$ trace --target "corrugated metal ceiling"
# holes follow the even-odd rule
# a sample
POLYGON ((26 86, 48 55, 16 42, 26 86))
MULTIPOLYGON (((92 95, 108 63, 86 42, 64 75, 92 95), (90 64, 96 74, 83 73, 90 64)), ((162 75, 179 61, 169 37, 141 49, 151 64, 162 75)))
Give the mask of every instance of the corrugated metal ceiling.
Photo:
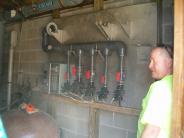
MULTIPOLYGON (((87 5, 92 4, 96 1, 97 2, 99 1, 98 0, 4 0, 0 0, 0 12, 2 17, 7 21, 15 21, 31 17, 36 16, 47 13, 51 12, 58 11, 75 7, 79 7, 87 5), (15 12, 15 16, 14 14, 15 12)), ((104 1, 103 0, 99 0, 100 1, 104 1)))
POLYGON ((93 3, 94 0, 0 0, 0 9, 7 10, 13 9, 17 9, 25 6, 29 6, 45 2, 48 1, 46 2, 51 1, 58 1, 60 4, 61 8, 65 8, 73 6, 84 5, 93 3))

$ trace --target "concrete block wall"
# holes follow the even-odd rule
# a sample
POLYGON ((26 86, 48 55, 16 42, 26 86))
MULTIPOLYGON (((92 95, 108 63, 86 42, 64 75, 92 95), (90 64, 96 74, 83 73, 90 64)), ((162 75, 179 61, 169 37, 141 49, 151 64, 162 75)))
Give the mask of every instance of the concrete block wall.
POLYGON ((1 76, 0 87, 1 88, 0 91, 1 109, 0 111, 5 111, 7 106, 7 96, 8 80, 8 67, 9 57, 10 41, 10 32, 6 32, 6 25, 4 25, 4 31, 2 32, 3 34, 1 39, 2 41, 2 46, 3 44, 2 49, 2 64, 1 73, 0 78, 1 76))
POLYGON ((32 96, 32 101, 36 106, 37 107, 43 111, 49 113, 56 121, 61 130, 61 138, 88 138, 89 117, 89 108, 85 107, 81 107, 81 106, 70 103, 65 102, 57 98, 44 97, 40 92, 34 92, 32 96))
MULTIPOLYGON (((124 100, 122 104, 124 106, 132 107, 136 108, 140 108, 141 104, 141 100, 144 96, 152 80, 151 79, 148 68, 144 67, 148 65, 149 57, 149 52, 152 46, 156 45, 156 26, 157 19, 156 12, 156 3, 136 4, 135 5, 123 6, 96 13, 87 13, 73 16, 65 17, 61 17, 61 19, 56 19, 54 20, 58 25, 59 28, 63 28, 67 33, 63 35, 63 41, 66 43, 89 42, 94 41, 107 41, 103 35, 98 29, 95 24, 96 18, 99 16, 104 20, 109 22, 113 26, 108 30, 114 30, 113 25, 119 27, 122 25, 124 27, 124 31, 128 33, 128 37, 127 38, 120 28, 115 32, 108 31, 112 40, 124 41, 127 46, 126 69, 125 93, 124 100)), ((16 29, 19 34, 18 43, 15 49, 14 68, 14 74, 13 78, 16 83, 14 90, 17 90, 18 86, 30 88, 31 90, 38 89, 41 91, 48 90, 48 71, 50 62, 59 62, 63 63, 64 59, 66 59, 66 54, 64 53, 61 54, 57 53, 47 53, 42 50, 42 35, 41 33, 43 29, 48 23, 48 22, 52 21, 51 17, 46 17, 26 21, 18 24, 12 25, 7 26, 7 30, 16 29)), ((112 76, 110 76, 109 87, 111 97, 116 86, 116 83, 112 76)), ((118 68, 113 59, 111 59, 109 65, 110 68, 109 75, 115 74, 116 68, 118 68)), ((102 71, 103 65, 102 61, 98 60, 97 64, 97 68, 102 71)), ((99 85, 98 80, 96 85, 99 85)), ((98 73, 97 76, 101 76, 98 73)), ((97 87, 100 89, 101 86, 97 87)))
POLYGON ((163 14, 162 17, 163 15, 162 20, 162 36, 163 40, 162 40, 164 44, 167 44, 172 45, 174 42, 174 4, 173 0, 163 0, 162 3, 163 7, 162 7, 163 9, 162 10, 163 14))
MULTIPOLYGON (((89 108, 78 106, 53 99, 45 98, 39 93, 47 92, 48 63, 54 61, 61 62, 63 55, 56 53, 49 54, 42 51, 41 46, 41 32, 48 22, 52 21, 51 17, 40 18, 31 20, 27 20, 21 23, 7 26, 7 31, 14 29, 19 33, 19 39, 17 47, 15 48, 14 69, 14 74, 13 78, 16 83, 14 90, 21 90, 18 86, 30 88, 23 92, 34 91, 32 94, 32 101, 38 108, 48 113, 54 117, 61 129, 61 138, 71 138, 75 137, 84 138, 88 137, 89 113, 89 108)), ((150 49, 156 42, 156 23, 156 10, 155 3, 147 3, 148 1, 144 1, 148 4, 136 4, 139 3, 143 3, 143 1, 132 1, 128 0, 124 8, 124 6, 114 9, 106 10, 107 14, 103 11, 97 14, 106 15, 104 17, 113 22, 110 23, 117 23, 116 18, 119 23, 123 24, 126 30, 129 34, 129 38, 126 38, 121 32, 117 32, 111 35, 112 40, 120 40, 125 42, 128 47, 127 64, 126 71, 127 69, 126 94, 122 105, 136 108, 140 108, 141 101, 146 92, 147 88, 152 80, 150 78, 148 69, 144 67, 148 65, 148 54, 150 49), (113 14, 113 18, 109 15, 113 14)), ((60 19, 55 20, 59 27, 64 28, 68 33, 70 37, 64 37, 66 43, 86 42, 93 41, 104 41, 105 37, 100 32, 95 25, 96 13, 87 13, 68 17, 63 17, 60 19)), ((137 116, 130 116, 104 111, 100 111, 99 130, 99 138, 112 137, 123 138, 121 137, 132 138, 136 136, 137 116)), ((112 59, 111 67, 113 67, 113 61, 112 59)))
POLYGON ((44 53, 42 49, 42 33, 41 33, 44 26, 50 21, 50 17, 46 18, 42 18, 38 20, 28 20, 21 23, 19 23, 11 25, 7 25, 6 29, 7 33, 11 32, 11 30, 16 30, 18 33, 17 44, 15 48, 14 49, 14 55, 13 74, 14 90, 17 90, 18 86, 33 88, 38 87, 36 86, 41 86, 43 82, 42 80, 44 77, 44 73, 43 73, 45 65, 46 64, 48 63, 48 54, 44 53))
POLYGON ((57 109, 59 109, 56 114, 56 118, 59 118, 58 122, 59 122, 61 130, 61 137, 70 137, 83 138, 87 138, 88 136, 88 124, 89 110, 90 109, 86 108, 71 104, 67 104, 62 102, 60 102, 60 105, 65 105, 62 107, 58 105, 57 109))
POLYGON ((112 112, 102 111, 100 113, 100 119, 99 134, 99 138, 136 138, 137 122, 138 116, 129 115, 116 113, 112 112))
POLYGON ((41 33, 42 29, 45 24, 49 19, 45 18, 43 19, 23 22, 20 28, 19 27, 20 31, 19 40, 20 40, 19 44, 16 48, 15 61, 15 72, 19 72, 20 73, 16 76, 14 77, 19 81, 18 83, 22 85, 28 81, 31 85, 31 87, 35 87, 39 85, 40 79, 41 78, 43 74, 43 70, 44 64, 48 62, 48 54, 44 53, 41 46, 42 46, 42 37, 41 33))
MULTIPOLYGON (((37 107, 50 114, 56 121, 56 122, 61 129, 61 138, 88 138, 89 136, 89 107, 80 106, 80 105, 72 103, 69 103, 65 101, 58 97, 57 98, 49 96, 44 96, 44 94, 40 92, 34 92, 32 96, 32 101, 35 105, 37 107)), ((99 128, 99 133, 98 137, 101 138, 136 138, 137 124, 137 122, 138 116, 134 115, 130 115, 117 113, 113 112, 100 110, 99 115, 99 123, 97 127, 99 128)))

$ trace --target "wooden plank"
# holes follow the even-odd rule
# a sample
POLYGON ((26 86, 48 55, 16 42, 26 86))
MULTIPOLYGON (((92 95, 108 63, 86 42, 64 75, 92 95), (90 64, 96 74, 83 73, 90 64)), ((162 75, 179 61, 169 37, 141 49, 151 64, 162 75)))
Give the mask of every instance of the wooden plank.
POLYGON ((183 95, 184 97, 184 1, 182 0, 174 0, 174 70, 173 75, 174 73, 173 82, 173 102, 172 129, 172 138, 181 138, 182 136, 183 131, 184 127, 183 121, 184 115, 183 110, 184 106, 183 99, 184 101, 183 95))
POLYGON ((99 136, 99 109, 91 108, 90 107, 89 118, 89 138, 98 138, 99 136))
POLYGON ((48 98, 48 97, 53 99, 54 100, 61 100, 61 101, 77 105, 89 108, 94 108, 102 110, 114 112, 124 114, 130 115, 139 116, 140 111, 139 109, 124 107, 120 107, 106 104, 102 103, 98 103, 91 101, 78 100, 70 97, 60 96, 62 95, 47 94, 40 92, 40 94, 44 97, 48 98))
POLYGON ((102 103, 95 103, 94 101, 94 103, 90 105, 94 108, 95 108, 103 110, 108 111, 119 113, 125 114, 138 116, 140 114, 140 110, 133 108, 122 107, 110 105, 102 103))
POLYGON ((104 9, 104 0, 94 0, 94 7, 95 11, 99 11, 104 9))

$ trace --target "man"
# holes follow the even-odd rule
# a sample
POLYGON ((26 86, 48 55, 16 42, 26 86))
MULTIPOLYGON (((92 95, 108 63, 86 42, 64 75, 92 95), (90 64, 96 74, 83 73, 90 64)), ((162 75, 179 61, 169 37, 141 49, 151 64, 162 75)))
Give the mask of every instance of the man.
POLYGON ((143 100, 142 103, 142 111, 140 115, 138 123, 138 127, 137 138, 170 138, 171 120, 172 97, 172 73, 173 63, 172 48, 167 46, 163 46, 161 47, 157 47, 152 50, 150 56, 150 61, 149 68, 151 72, 152 78, 156 80, 154 83, 152 83, 146 96, 143 100))

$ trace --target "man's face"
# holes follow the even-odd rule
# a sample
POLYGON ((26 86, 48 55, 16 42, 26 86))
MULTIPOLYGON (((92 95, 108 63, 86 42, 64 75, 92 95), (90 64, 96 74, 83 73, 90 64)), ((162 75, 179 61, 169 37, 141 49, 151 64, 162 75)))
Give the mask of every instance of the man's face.
POLYGON ((160 54, 160 49, 156 49, 152 51, 150 57, 150 61, 149 68, 151 72, 152 76, 152 78, 157 79, 161 79, 167 75, 170 74, 170 67, 168 61, 168 60, 165 56, 160 54))

